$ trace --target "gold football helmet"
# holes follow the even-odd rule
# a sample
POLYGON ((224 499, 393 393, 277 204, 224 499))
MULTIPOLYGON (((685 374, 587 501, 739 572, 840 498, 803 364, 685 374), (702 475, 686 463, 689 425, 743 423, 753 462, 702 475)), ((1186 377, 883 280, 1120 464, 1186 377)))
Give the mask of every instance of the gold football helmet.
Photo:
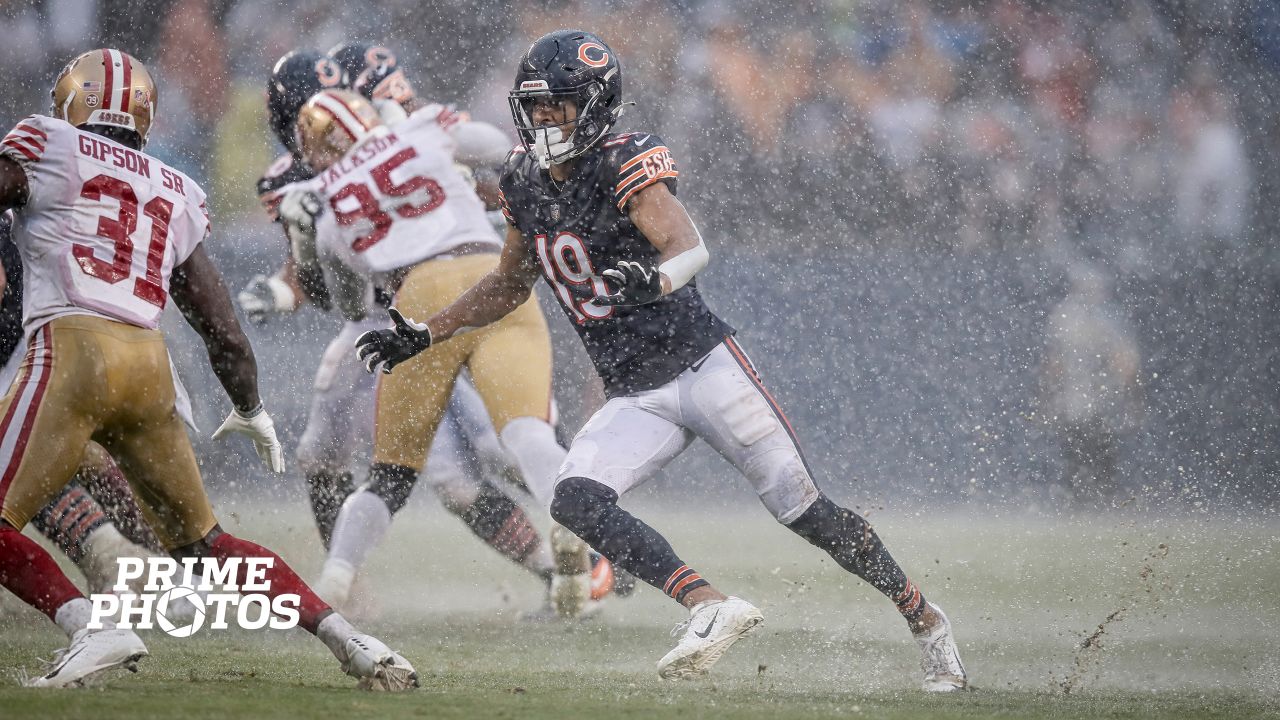
POLYGON ((299 112, 296 126, 298 146, 301 150, 303 158, 313 170, 321 171, 338 161, 345 153, 372 130, 383 124, 378 112, 368 100, 353 92, 346 90, 324 90, 311 97, 299 112))
POLYGON ((59 75, 52 90, 52 115, 75 126, 98 125, 122 128, 137 133, 141 145, 145 145, 152 124, 157 98, 156 88, 150 73, 144 65, 128 54, 115 49, 105 48, 86 52, 68 63, 59 75))

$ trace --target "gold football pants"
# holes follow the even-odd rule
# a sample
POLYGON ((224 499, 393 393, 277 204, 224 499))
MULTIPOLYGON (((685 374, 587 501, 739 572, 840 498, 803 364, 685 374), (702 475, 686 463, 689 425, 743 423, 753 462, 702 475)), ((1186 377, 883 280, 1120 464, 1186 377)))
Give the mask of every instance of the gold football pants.
MULTIPOLYGON (((514 418, 535 417, 550 421, 552 396, 552 354, 548 329, 535 298, 531 298, 496 324, 451 338, 398 365, 390 375, 380 375, 376 396, 374 462, 401 465, 421 471, 433 436, 442 417, 458 374, 466 365, 498 433, 514 418)), ((396 307, 408 318, 422 321, 444 308, 498 265, 497 254, 483 254, 422 262, 408 273, 396 295, 396 307)))
POLYGON ((188 436, 174 405, 175 393, 169 360, 162 333, 89 315, 73 315, 56 318, 34 332, 17 379, 0 403, 0 516, 19 530, 70 481, 80 465, 90 439, 99 443, 111 454, 130 483, 141 511, 163 545, 171 549, 192 543, 207 535, 216 522, 206 495, 188 436))

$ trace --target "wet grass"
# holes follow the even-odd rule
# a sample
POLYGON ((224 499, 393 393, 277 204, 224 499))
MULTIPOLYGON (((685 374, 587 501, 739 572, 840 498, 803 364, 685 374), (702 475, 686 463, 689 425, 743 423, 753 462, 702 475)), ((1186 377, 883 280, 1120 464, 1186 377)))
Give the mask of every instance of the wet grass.
MULTIPOLYGON (((599 618, 570 625, 522 623, 517 611, 539 603, 539 585, 477 545, 456 522, 434 508, 413 507, 401 516, 387 546, 378 551, 366 582, 377 598, 364 607, 365 625, 412 659, 423 675, 423 689, 403 697, 357 693, 322 646, 301 632, 205 632, 181 641, 153 632, 144 635, 152 653, 137 675, 120 674, 98 688, 68 692, 23 690, 12 679, 0 687, 0 717, 60 718, 235 717, 629 718, 650 717, 737 718, 1244 718, 1280 716, 1280 653, 1272 639, 1280 569, 1275 562, 1280 525, 1255 518, 1207 517, 1177 520, 1135 514, 1073 519, 971 517, 957 514, 922 522, 903 516, 876 517, 882 535, 915 579, 952 617, 976 691, 944 698, 919 693, 916 650, 887 602, 752 509, 702 525, 686 514, 642 513, 666 532, 687 561, 727 590, 747 597, 764 609, 767 625, 728 654, 706 681, 675 683, 659 681, 652 665, 673 642, 666 632, 682 614, 658 593, 642 588, 630 599, 613 601, 599 618)), ((320 561, 300 508, 243 508, 227 524, 234 531, 274 546, 307 575, 320 561)), ((0 600, 0 668, 33 672, 63 638, 43 617, 6 596, 0 600)))

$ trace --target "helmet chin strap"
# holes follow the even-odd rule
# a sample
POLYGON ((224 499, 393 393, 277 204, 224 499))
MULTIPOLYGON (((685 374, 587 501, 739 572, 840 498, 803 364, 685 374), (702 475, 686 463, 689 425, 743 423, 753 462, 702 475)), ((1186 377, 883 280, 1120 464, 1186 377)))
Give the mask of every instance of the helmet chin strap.
POLYGON ((553 164, 552 158, 567 153, 572 150, 572 142, 570 138, 566 138, 561 128, 557 127, 541 127, 533 130, 532 151, 540 166, 544 170, 548 169, 553 164))

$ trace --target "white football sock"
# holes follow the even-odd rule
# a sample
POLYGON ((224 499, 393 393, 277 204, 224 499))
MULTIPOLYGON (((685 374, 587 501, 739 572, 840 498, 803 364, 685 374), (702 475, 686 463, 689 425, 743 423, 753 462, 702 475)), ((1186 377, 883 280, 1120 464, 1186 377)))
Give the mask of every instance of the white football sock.
POLYGON ((551 574, 554 569, 554 565, 549 544, 545 540, 539 543, 537 548, 527 556, 523 562, 524 566, 540 576, 545 576, 551 574))
POLYGON ((554 428, 542 419, 531 417, 521 417, 511 421, 501 430, 500 439, 516 463, 527 486, 537 502, 545 509, 549 509, 553 498, 554 484, 567 453, 566 449, 557 442, 554 428))
POLYGON ((346 499, 336 520, 330 546, 329 559, 342 561, 356 572, 362 567, 371 551, 379 545, 391 525, 392 515, 384 500, 368 490, 359 490, 346 499))
POLYGON ((87 627, 92 615, 92 603, 86 598, 80 597, 67 601, 56 610, 54 620, 57 625, 70 637, 76 632, 87 627))
POLYGON ((316 635, 334 654, 341 661, 346 661, 344 646, 345 641, 357 633, 356 629, 339 613, 334 612, 323 619, 317 626, 316 635))

